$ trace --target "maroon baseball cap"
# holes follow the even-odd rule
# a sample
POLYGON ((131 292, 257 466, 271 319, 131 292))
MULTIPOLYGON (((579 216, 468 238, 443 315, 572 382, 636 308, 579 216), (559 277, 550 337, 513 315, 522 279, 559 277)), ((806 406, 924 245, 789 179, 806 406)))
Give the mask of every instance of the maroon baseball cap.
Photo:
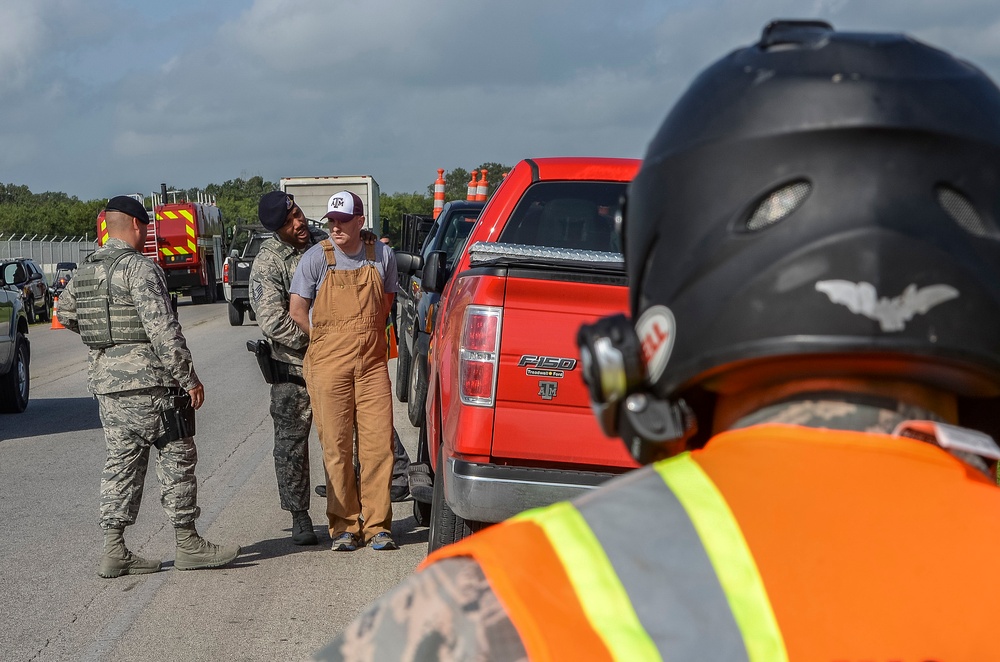
POLYGON ((364 214, 363 202, 359 196, 349 191, 342 191, 330 196, 328 203, 328 210, 324 217, 325 219, 330 220, 348 221, 355 217, 364 214))

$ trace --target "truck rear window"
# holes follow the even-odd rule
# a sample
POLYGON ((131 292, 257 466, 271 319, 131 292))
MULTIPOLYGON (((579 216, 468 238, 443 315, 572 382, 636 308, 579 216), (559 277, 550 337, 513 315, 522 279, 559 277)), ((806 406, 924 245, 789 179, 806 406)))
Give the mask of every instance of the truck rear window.
POLYGON ((254 258, 258 253, 262 244, 273 235, 268 234, 266 235, 254 235, 249 242, 243 255, 244 258, 254 258))
POLYGON ((498 242, 525 245, 621 253, 620 239, 614 229, 614 218, 619 208, 619 201, 627 186, 625 182, 539 182, 530 187, 525 193, 498 238, 498 242))

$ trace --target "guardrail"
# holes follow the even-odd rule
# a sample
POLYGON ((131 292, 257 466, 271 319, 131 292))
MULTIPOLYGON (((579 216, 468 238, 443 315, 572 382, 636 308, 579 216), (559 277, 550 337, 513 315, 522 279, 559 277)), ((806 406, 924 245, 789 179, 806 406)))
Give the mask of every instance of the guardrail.
POLYGON ((0 260, 16 257, 27 257, 33 259, 43 271, 50 283, 56 271, 56 264, 60 262, 74 262, 79 264, 97 248, 96 239, 92 240, 87 236, 70 236, 15 234, 0 234, 0 260))

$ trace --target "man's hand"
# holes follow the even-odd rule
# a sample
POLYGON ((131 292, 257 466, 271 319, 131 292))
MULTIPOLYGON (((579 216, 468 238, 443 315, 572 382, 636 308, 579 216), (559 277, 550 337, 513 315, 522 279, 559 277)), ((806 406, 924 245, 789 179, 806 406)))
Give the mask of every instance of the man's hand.
POLYGON ((198 386, 192 389, 188 390, 192 405, 195 410, 199 409, 202 405, 204 401, 204 386, 200 384, 198 386))
POLYGON ((362 242, 366 245, 374 245, 378 238, 376 234, 366 229, 362 229, 360 236, 362 242))

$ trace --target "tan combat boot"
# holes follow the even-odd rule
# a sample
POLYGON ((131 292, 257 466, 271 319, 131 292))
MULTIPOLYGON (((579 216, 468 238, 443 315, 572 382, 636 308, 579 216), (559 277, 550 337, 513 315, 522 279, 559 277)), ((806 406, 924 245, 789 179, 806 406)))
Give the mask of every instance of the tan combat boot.
POLYGON ((194 524, 175 526, 175 533, 177 546, 174 567, 180 570, 190 570, 216 568, 228 564, 238 556, 241 548, 237 545, 216 545, 201 537, 196 530, 194 524))
POLYGON ((154 573, 160 570, 161 565, 160 561, 149 560, 135 555, 126 547, 123 538, 124 528, 111 528, 105 530, 105 539, 104 550, 98 572, 99 576, 106 578, 114 578, 124 575, 130 575, 154 573))

